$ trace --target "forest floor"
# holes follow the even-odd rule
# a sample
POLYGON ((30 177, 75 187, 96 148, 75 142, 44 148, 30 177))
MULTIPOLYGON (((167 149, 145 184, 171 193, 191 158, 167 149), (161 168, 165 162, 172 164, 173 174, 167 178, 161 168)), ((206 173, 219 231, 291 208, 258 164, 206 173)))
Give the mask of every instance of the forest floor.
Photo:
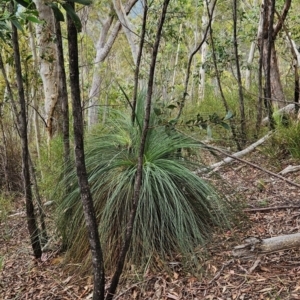
MULTIPOLYGON (((300 254, 299 249, 292 249, 264 255, 259 265, 250 273, 256 258, 239 259, 232 257, 232 251, 235 246, 242 244, 244 239, 250 236, 258 237, 262 239, 280 235, 295 233, 300 231, 300 190, 284 181, 261 171, 241 162, 235 162, 220 169, 219 173, 240 196, 241 201, 245 201, 245 209, 253 209, 245 212, 245 221, 229 230, 222 233, 216 233, 208 245, 207 257, 201 265, 202 275, 197 278, 181 270, 179 265, 175 265, 172 272, 163 272, 156 274, 149 273, 138 280, 128 279, 120 284, 118 293, 114 299, 177 300, 182 299, 193 300, 208 299, 212 300, 216 299, 254 299, 295 300, 300 298, 300 254)), ((14 209, 0 226, 0 299, 91 299, 92 291, 92 278, 69 273, 61 267, 62 257, 55 251, 46 252, 40 260, 36 260, 32 257, 26 227, 24 205, 23 201, 16 201, 14 209)), ((258 150, 254 150, 246 159, 276 173, 280 171, 290 164, 297 166, 297 162, 287 159, 278 160, 277 166, 271 165, 271 160, 258 150)), ((285 177, 299 184, 300 180, 300 171, 285 175, 285 177)))

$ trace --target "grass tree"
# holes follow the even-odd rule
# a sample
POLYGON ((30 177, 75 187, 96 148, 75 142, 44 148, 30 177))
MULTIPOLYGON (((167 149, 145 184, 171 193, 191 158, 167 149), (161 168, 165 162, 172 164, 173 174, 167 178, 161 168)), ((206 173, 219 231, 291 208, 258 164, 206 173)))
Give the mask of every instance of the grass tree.
MULTIPOLYGON (((220 198, 214 187, 196 175, 192 171, 196 167, 195 163, 182 156, 182 149, 202 149, 200 144, 175 131, 170 131, 158 124, 157 118, 152 113, 150 126, 145 146, 140 195, 130 248, 127 257, 127 262, 139 266, 145 266, 148 262, 152 267, 157 263, 157 259, 163 260, 171 258, 173 254, 180 254, 187 258, 194 254, 195 247, 203 243, 211 233, 214 226, 223 226, 228 223, 229 207, 227 202, 220 198)), ((143 116, 143 104, 144 94, 140 94, 136 114, 138 122, 133 125, 129 116, 116 113, 115 118, 103 128, 99 128, 86 138, 86 164, 89 176, 89 182, 94 199, 100 235, 105 255, 105 263, 107 268, 111 268, 116 260, 119 253, 132 206, 132 199, 137 168, 137 161, 143 116)), ((71 169, 66 180, 72 183, 72 191, 59 202, 58 209, 58 217, 59 227, 69 248, 68 257, 77 262, 90 263, 88 259, 88 245, 83 213, 80 201, 80 194, 76 182, 76 173, 71 169)))
MULTIPOLYGON (((151 104, 152 100, 156 59, 169 0, 165 0, 163 6, 153 47, 146 93, 141 92, 136 102, 134 116, 117 111, 103 127, 96 128, 86 138, 85 153, 78 151, 83 149, 82 120, 77 119, 80 114, 80 103, 73 100, 76 170, 70 169, 63 172, 62 189, 68 184, 68 194, 63 196, 57 206, 58 226, 68 250, 67 257, 74 262, 83 262, 87 266, 94 265, 94 279, 99 269, 103 270, 102 281, 104 277, 103 265, 95 269, 95 248, 93 244, 97 238, 98 232, 101 239, 101 256, 104 260, 105 269, 111 272, 115 271, 105 299, 112 300, 124 267, 125 257, 127 263, 135 265, 139 268, 148 265, 154 267, 158 260, 163 262, 178 254, 182 255, 182 260, 193 257, 195 247, 202 243, 210 234, 213 226, 228 224, 227 219, 229 211, 227 202, 221 200, 214 188, 197 176, 192 170, 196 165, 182 156, 183 149, 200 148, 201 144, 180 133, 161 124, 161 120, 152 111, 151 104), (88 239, 92 250, 92 262, 89 255, 88 239), (87 198, 94 213, 87 206, 87 198), (84 162, 84 168, 82 168, 80 161, 84 162), (80 197, 84 200, 82 208, 80 197), (78 124, 80 124, 80 130, 76 130, 78 124), (96 218, 97 228, 94 228, 96 218), (78 139, 81 135, 80 144, 78 139)), ((73 48, 69 53, 76 53, 73 48)), ((72 84, 76 81, 71 79, 72 84)))

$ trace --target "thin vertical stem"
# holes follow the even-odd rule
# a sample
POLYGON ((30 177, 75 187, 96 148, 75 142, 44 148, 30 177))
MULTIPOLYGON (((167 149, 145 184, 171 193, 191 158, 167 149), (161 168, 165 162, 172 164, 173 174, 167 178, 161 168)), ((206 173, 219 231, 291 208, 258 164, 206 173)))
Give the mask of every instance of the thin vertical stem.
MULTIPOLYGON (((155 42, 153 48, 148 81, 147 90, 145 114, 141 138, 140 147, 138 158, 137 168, 134 186, 134 193, 132 201, 132 206, 126 230, 125 238, 124 243, 120 252, 119 258, 117 264, 116 270, 111 281, 106 300, 112 300, 119 282, 120 277, 122 273, 125 261, 126 255, 128 251, 130 245, 133 229, 135 218, 139 200, 140 195, 140 191, 142 183, 142 179, 144 156, 145 146, 149 127, 151 107, 152 97, 153 92, 154 78, 156 63, 157 56, 160 42, 163 25, 166 17, 167 10, 170 0, 164 0, 163 5, 162 11, 157 29, 155 42)), ((145 0, 145 6, 147 3, 145 0)))

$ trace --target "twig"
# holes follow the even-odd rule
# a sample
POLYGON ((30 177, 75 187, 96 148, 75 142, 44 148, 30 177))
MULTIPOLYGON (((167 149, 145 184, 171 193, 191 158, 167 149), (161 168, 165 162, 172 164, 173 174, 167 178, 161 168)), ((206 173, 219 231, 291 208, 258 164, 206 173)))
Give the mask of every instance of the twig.
POLYGON ((257 165, 253 163, 247 161, 243 159, 228 154, 222 150, 219 149, 211 146, 206 145, 206 147, 219 152, 228 156, 238 161, 242 162, 251 166, 262 171, 280 179, 292 185, 300 188, 300 184, 298 184, 280 175, 268 170, 257 165))
POLYGON ((250 269, 249 269, 248 273, 250 273, 251 274, 259 265, 261 261, 261 257, 259 255, 250 269))
POLYGON ((220 270, 213 278, 208 284, 208 285, 212 284, 212 282, 216 280, 220 277, 222 272, 223 272, 224 268, 231 264, 232 262, 233 264, 234 259, 232 259, 223 264, 220 270))
POLYGON ((115 300, 119 298, 125 294, 130 290, 136 287, 137 287, 138 284, 142 284, 140 283, 136 283, 134 284, 118 295, 113 299, 115 300))
POLYGON ((155 277, 151 277, 147 279, 140 282, 136 283, 132 285, 124 291, 116 296, 115 295, 114 300, 116 300, 127 293, 130 290, 138 286, 138 285, 142 285, 142 284, 146 283, 154 278, 155 277))
POLYGON ((292 206, 287 205, 285 206, 279 206, 271 207, 257 208, 245 209, 242 211, 247 212, 253 213, 256 212, 267 212, 273 210, 290 209, 299 209, 300 207, 300 206, 296 205, 292 206))

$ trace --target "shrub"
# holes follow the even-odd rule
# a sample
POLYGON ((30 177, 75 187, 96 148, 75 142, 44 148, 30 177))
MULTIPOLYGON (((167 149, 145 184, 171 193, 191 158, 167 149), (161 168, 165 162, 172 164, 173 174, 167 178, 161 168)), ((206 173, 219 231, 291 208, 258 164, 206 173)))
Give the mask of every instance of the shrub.
MULTIPOLYGON (((229 204, 216 191, 212 186, 191 171, 198 166, 182 155, 182 149, 200 149, 202 145, 173 130, 168 130, 163 126, 159 126, 153 113, 146 143, 143 170, 143 178, 140 196, 130 249, 127 255, 127 262, 143 268, 146 264, 152 267, 156 265, 158 260, 172 259, 174 254, 189 259, 194 255, 195 247, 204 242, 212 233, 214 226, 227 226, 230 213, 229 204)), ((103 128, 95 131, 86 138, 86 163, 97 216, 99 223, 99 232, 107 269, 114 268, 124 236, 132 205, 132 201, 143 116, 141 104, 138 109, 136 125, 132 125, 130 117, 119 114, 103 128)), ((81 263, 86 266, 90 264, 88 253, 89 249, 87 235, 75 170, 70 169, 61 184, 62 190, 66 184, 70 187, 69 193, 59 200, 57 213, 58 217, 58 227, 68 248, 67 258, 75 263, 81 263)))

